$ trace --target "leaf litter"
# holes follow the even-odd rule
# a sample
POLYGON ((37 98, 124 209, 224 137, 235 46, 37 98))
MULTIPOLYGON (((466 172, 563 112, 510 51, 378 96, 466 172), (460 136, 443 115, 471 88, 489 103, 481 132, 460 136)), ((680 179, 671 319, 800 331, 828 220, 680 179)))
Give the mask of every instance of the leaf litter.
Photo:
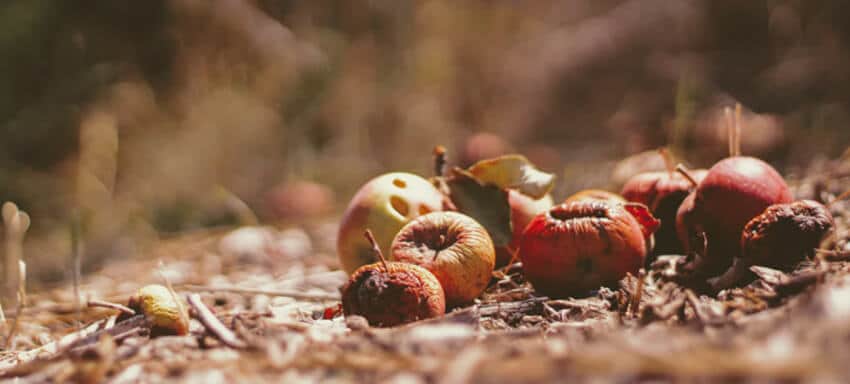
MULTIPOLYGON (((474 305, 454 310, 446 316, 389 329, 372 328, 360 317, 343 318, 339 312, 339 288, 348 278, 339 270, 332 243, 333 222, 306 230, 245 227, 230 233, 221 231, 198 232, 165 240, 140 259, 116 261, 97 273, 83 277, 79 290, 90 303, 77 310, 70 285, 28 294, 28 307, 5 315, 20 322, 10 349, 0 352, 0 381, 33 382, 201 382, 397 382, 412 383, 596 381, 641 382, 817 381, 842 383, 850 379, 850 344, 845 342, 850 336, 850 203, 842 201, 829 205, 836 222, 836 233, 822 244, 816 256, 788 273, 756 265, 750 269, 758 278, 748 285, 708 295, 679 282, 684 256, 664 255, 639 275, 624 277, 619 287, 603 288, 586 298, 553 299, 537 296, 522 276, 518 262, 495 272, 489 288, 474 305), (162 282, 161 273, 187 303, 191 318, 189 336, 150 337, 147 321, 142 315, 119 317, 121 308, 98 304, 108 302, 123 304, 139 286, 162 282), (238 233, 265 240, 234 247, 238 233), (291 236, 297 230, 309 236, 291 236)), ((828 203, 850 187, 850 160, 815 162, 794 181, 796 196, 828 203)))

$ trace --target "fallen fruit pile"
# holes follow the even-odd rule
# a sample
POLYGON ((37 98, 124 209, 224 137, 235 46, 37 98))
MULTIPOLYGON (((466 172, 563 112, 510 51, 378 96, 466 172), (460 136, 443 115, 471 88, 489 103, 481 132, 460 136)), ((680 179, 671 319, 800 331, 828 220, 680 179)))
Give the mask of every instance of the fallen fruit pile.
POLYGON ((639 173, 626 182, 620 195, 604 190, 582 190, 554 207, 550 193, 555 177, 539 170, 522 155, 508 155, 480 161, 467 169, 454 167, 446 174, 445 149, 435 148, 435 176, 429 179, 407 173, 387 173, 366 183, 350 202, 338 231, 338 255, 345 270, 353 275, 343 291, 344 314, 364 316, 372 326, 391 326, 442 315, 442 308, 452 309, 470 304, 484 292, 496 268, 510 267, 515 260, 521 261, 523 274, 538 293, 555 298, 584 296, 603 287, 613 287, 628 274, 636 275, 662 254, 687 254, 676 277, 678 283, 703 292, 716 292, 755 280, 749 267, 764 266, 788 271, 813 254, 835 225, 827 208, 813 200, 794 201, 785 180, 772 166, 757 158, 740 156, 740 118, 728 122, 730 155, 707 170, 691 170, 674 164, 666 150, 660 150, 668 171, 639 173), (429 282, 437 280, 442 289, 435 289, 429 282), (386 253, 391 262, 376 260, 386 253))

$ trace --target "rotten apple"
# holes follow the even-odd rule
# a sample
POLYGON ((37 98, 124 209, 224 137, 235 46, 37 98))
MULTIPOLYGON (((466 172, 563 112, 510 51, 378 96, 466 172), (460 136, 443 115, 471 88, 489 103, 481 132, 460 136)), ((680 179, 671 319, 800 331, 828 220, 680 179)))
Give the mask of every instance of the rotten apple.
MULTIPOLYGON (((643 224, 622 204, 599 200, 581 200, 558 205, 536 216, 526 228, 520 244, 519 256, 522 261, 525 276, 538 292, 553 297, 562 297, 585 294, 591 290, 615 284, 628 273, 636 273, 642 265, 647 254, 646 238, 657 228, 657 221, 648 220, 643 224)), ((629 204, 641 212, 636 216, 644 220, 652 218, 645 206, 641 211, 640 204, 629 204)))
POLYGON ((379 262, 362 266, 355 271, 342 289, 342 303, 343 311, 346 316, 356 315, 363 316, 372 326, 387 327, 395 326, 419 320, 441 316, 445 313, 445 295, 440 283, 432 273, 425 269, 413 264, 397 262, 386 262, 372 234, 368 231, 365 238, 371 243, 373 252, 379 257, 379 262))
POLYGON ((393 260, 415 264, 423 267, 432 272, 440 282, 445 292, 447 305, 451 307, 469 303, 483 292, 491 278, 495 262, 494 245, 487 231, 473 219, 458 212, 434 212, 416 218, 403 227, 392 242, 391 256, 393 260))
POLYGON ((791 203, 771 205, 760 214, 748 222, 740 236, 742 253, 735 258, 732 266, 720 277, 710 281, 716 290, 724 289, 753 280, 754 276, 748 268, 755 265, 788 271, 806 258, 812 256, 822 241, 834 229, 835 221, 826 206, 811 200, 802 200, 791 203))

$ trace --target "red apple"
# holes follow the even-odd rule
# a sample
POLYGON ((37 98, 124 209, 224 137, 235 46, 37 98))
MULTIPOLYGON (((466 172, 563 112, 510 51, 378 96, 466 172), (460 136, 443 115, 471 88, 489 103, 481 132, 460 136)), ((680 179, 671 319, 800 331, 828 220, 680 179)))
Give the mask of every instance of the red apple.
MULTIPOLYGON (((638 174, 626 182, 621 193, 626 200, 643 204, 647 206, 656 218, 661 219, 661 226, 655 234, 655 254, 675 254, 682 253, 684 249, 677 236, 676 227, 676 221, 677 211, 681 204, 694 187, 689 180, 677 172, 647 172, 638 174)), ((694 170, 689 173, 697 183, 703 179, 708 172, 704 170, 694 170)))
POLYGON ((735 156, 719 161, 710 169, 695 191, 693 202, 692 218, 683 221, 689 222, 685 229, 688 234, 700 229, 705 235, 708 246, 703 256, 705 264, 699 267, 702 271, 710 275, 715 275, 723 272, 731 265, 733 258, 740 254, 740 236, 745 225, 752 219, 763 212, 769 205, 792 202, 792 196, 783 178, 773 167, 761 160, 751 157, 735 156))
POLYGON ((628 273, 636 273, 642 265, 647 254, 646 233, 653 229, 643 227, 634 216, 625 209, 624 205, 600 200, 584 200, 561 204, 535 217, 525 230, 520 245, 519 256, 522 261, 525 276, 538 292, 554 297, 561 297, 586 293, 603 285, 613 285, 628 273))
POLYGON ((551 195, 547 194, 539 199, 534 199, 515 190, 508 190, 508 201, 511 209, 512 239, 509 245, 496 247, 496 262, 495 266, 498 268, 506 265, 510 262, 519 246, 520 239, 525 228, 537 214, 552 207, 553 203, 551 195))
POLYGON ((362 187, 351 200, 340 223, 337 240, 337 248, 341 264, 346 272, 351 273, 359 267, 377 261, 370 245, 362 235, 366 229, 371 229, 382 251, 388 252, 393 238, 404 225, 416 217, 434 211, 441 211, 444 197, 430 182, 414 174, 397 172, 382 175, 371 180, 362 187))
POLYGON ((403 227, 392 242, 391 256, 393 260, 419 265, 431 271, 440 282, 445 292, 447 305, 451 307, 468 303, 479 296, 484 290, 489 282, 494 268, 495 259, 493 242, 484 227, 472 218, 457 212, 435 212, 418 217, 403 227))

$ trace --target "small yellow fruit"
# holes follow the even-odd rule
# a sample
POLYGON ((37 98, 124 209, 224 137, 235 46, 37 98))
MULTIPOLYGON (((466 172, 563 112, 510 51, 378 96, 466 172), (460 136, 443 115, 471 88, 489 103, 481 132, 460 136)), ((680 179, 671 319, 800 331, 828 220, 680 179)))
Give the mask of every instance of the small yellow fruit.
POLYGON ((145 314, 151 322, 152 326, 152 334, 179 335, 184 335, 188 333, 188 323, 187 316, 182 315, 182 310, 183 306, 175 300, 176 298, 166 287, 156 284, 152 284, 139 289, 137 293, 129 299, 128 306, 138 312, 145 314))

